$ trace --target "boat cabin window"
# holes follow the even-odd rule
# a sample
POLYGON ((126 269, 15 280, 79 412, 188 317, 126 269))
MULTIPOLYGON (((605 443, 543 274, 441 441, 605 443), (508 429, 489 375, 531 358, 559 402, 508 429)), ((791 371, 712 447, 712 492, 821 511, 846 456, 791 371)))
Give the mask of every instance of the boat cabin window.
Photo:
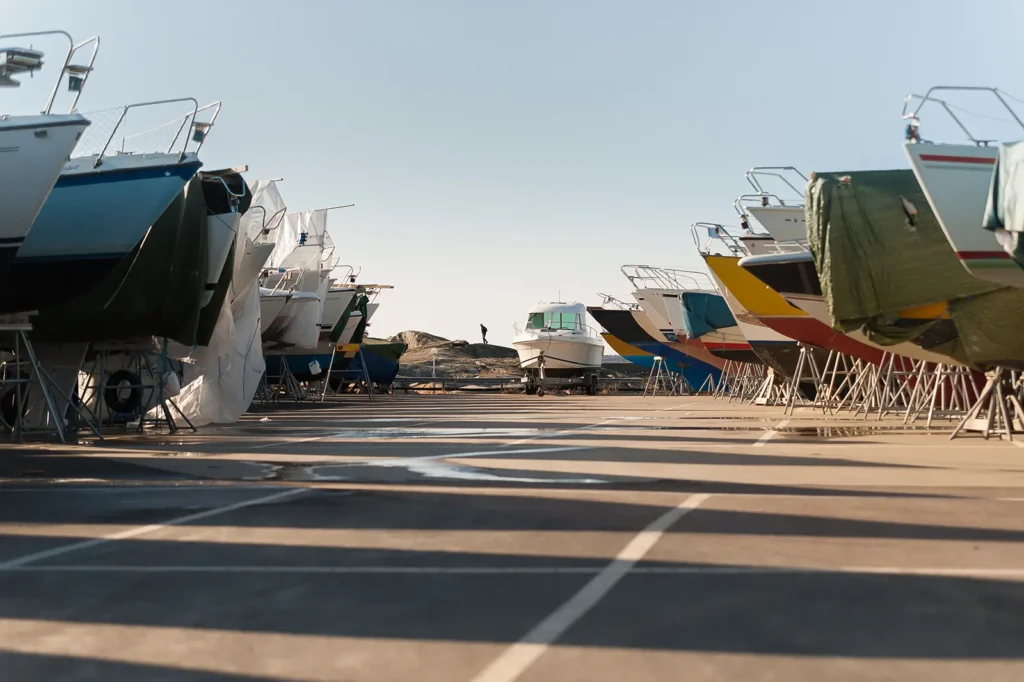
POLYGON ((575 330, 580 328, 580 315, 575 313, 552 313, 534 313, 530 314, 527 325, 527 329, 548 330, 575 330))

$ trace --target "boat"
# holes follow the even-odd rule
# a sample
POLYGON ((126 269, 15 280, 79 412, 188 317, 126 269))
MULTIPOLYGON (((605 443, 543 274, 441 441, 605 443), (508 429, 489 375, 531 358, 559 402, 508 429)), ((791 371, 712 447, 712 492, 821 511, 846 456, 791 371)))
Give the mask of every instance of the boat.
POLYGON ((197 121, 200 108, 194 97, 133 104, 120 108, 120 117, 109 135, 102 136, 102 146, 95 151, 80 142, 72 157, 65 165, 16 256, 11 267, 11 277, 16 283, 0 301, 0 312, 38 310, 65 302, 91 288, 120 266, 127 269, 150 229, 202 166, 198 155, 211 124, 197 121), (173 122, 177 131, 168 148, 180 151, 141 151, 137 153, 121 153, 132 145, 129 136, 114 139, 129 112, 144 108, 177 104, 187 106, 188 113, 173 122))
POLYGON ((944 92, 986 92, 992 94, 1000 105, 1023 130, 1024 124, 998 89, 987 87, 965 87, 933 86, 922 96, 907 95, 902 116, 907 122, 904 149, 916 177, 944 233, 962 265, 975 277, 1004 286, 1024 288, 1024 272, 1001 246, 994 234, 982 228, 999 147, 990 145, 992 140, 976 139, 947 102, 935 95, 944 92), (941 107, 967 136, 969 144, 938 144, 922 141, 920 112, 930 102, 941 107))
POLYGON ((524 381, 528 393, 535 393, 550 385, 563 385, 582 384, 590 395, 596 394, 597 376, 602 364, 604 345, 599 335, 586 324, 587 307, 580 303, 551 302, 538 304, 529 309, 525 325, 521 328, 516 324, 513 345, 519 356, 520 367, 525 371, 524 381))
MULTIPOLYGON (((220 230, 210 240, 210 223, 236 225, 240 214, 248 210, 250 194, 239 172, 234 168, 218 171, 201 172, 189 180, 150 227, 140 245, 115 268, 92 287, 61 303, 46 305, 34 320, 33 338, 50 342, 85 341, 112 343, 131 341, 145 346, 151 337, 166 338, 188 347, 207 345, 211 339, 230 285, 233 267, 234 230, 220 230)), ((220 105, 215 103, 208 108, 213 112, 211 126, 220 105)))
POLYGON ((659 331, 669 340, 699 340, 712 355, 726 361, 760 363, 760 359, 753 351, 707 274, 701 272, 640 265, 626 265, 620 269, 634 287, 633 297, 652 321, 659 325, 659 331))
MULTIPOLYGON (((876 364, 882 362, 883 352, 859 342, 830 327, 789 302, 779 293, 739 266, 740 259, 751 255, 728 228, 721 224, 695 223, 692 227, 701 254, 709 268, 743 308, 763 324, 783 336, 813 347, 828 351, 832 350, 876 364), (713 246, 720 244, 729 255, 714 253, 713 246), (702 240, 700 234, 706 235, 707 241, 702 240)), ((781 251, 777 244, 774 250, 781 251)))
MULTIPOLYGON (((69 34, 61 31, 0 35, 0 41, 60 35, 68 40, 68 48, 51 95, 41 113, 32 115, 0 115, 0 184, 3 199, 0 214, 0 278, 6 280, 17 252, 24 242, 68 159, 90 122, 86 117, 73 111, 84 87, 85 77, 92 68, 98 49, 98 37, 76 45, 69 34), (69 114, 53 114, 56 95, 66 76, 76 90, 69 114), (87 46, 94 48, 87 65, 75 66, 70 63, 77 51, 87 46)), ((0 48, 0 86, 17 87, 21 84, 14 76, 32 75, 43 67, 44 52, 28 48, 8 46, 0 48)))
MULTIPOLYGON (((367 284, 356 285, 353 296, 349 296, 347 305, 331 327, 322 322, 319 340, 315 349, 311 350, 295 346, 269 349, 267 353, 268 380, 272 381, 281 374, 282 362, 286 362, 291 373, 300 381, 313 381, 322 373, 329 373, 335 385, 335 375, 351 377, 353 370, 349 367, 364 340, 370 321, 380 304, 376 301, 381 291, 394 288, 390 285, 367 284)), ((332 316, 337 309, 329 311, 332 316)))
POLYGON ((659 332, 657 327, 637 304, 630 304, 608 295, 602 295, 603 301, 600 306, 588 306, 587 311, 607 333, 653 357, 661 357, 669 370, 682 374, 691 389, 698 390, 709 382, 714 386, 719 380, 725 361, 712 355, 699 340, 669 341, 659 332))

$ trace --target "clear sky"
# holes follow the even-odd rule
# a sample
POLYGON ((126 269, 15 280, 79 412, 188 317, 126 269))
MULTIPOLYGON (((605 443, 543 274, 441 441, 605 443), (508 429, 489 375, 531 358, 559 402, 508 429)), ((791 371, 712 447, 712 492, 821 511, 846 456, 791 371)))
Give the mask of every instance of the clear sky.
MULTIPOLYGON (((133 102, 183 96, 224 101, 224 110, 201 155, 209 168, 249 164, 250 178, 283 177, 282 192, 292 210, 355 202, 355 208, 333 214, 330 227, 344 261, 362 265, 362 280, 393 284, 371 326, 376 337, 414 328, 453 338, 476 338, 482 321, 492 342, 510 343, 513 325, 535 301, 561 298, 597 304, 597 292, 627 295, 630 287, 617 268, 624 263, 700 267, 687 226, 697 220, 735 222, 730 202, 747 188, 742 173, 753 165, 795 165, 804 171, 904 167, 902 97, 936 84, 995 85, 1024 99, 1019 46, 999 27, 1024 25, 1024 3, 1014 0, 850 1, 846 2, 519 0, 515 2, 298 0, 270 2, 35 1, 4 7, 4 33, 62 28, 78 39, 97 34, 103 39, 97 67, 79 106, 83 113, 133 102)), ((3 112, 28 113, 40 109, 38 90, 0 91, 3 112)), ((940 124, 924 119, 925 138, 940 124)), ((990 112, 989 105, 971 103, 971 111, 990 112)))

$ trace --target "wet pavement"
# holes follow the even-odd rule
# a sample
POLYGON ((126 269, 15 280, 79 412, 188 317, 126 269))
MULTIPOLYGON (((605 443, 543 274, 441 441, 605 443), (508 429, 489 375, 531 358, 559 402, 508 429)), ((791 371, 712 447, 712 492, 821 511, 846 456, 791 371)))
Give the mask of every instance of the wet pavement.
POLYGON ((945 438, 951 425, 905 427, 899 419, 827 418, 805 407, 792 414, 701 397, 554 397, 443 395, 345 399, 248 415, 240 424, 169 436, 112 436, 102 443, 11 445, 0 451, 0 680, 423 680, 480 682, 562 680, 1024 680, 1024 443, 945 438))

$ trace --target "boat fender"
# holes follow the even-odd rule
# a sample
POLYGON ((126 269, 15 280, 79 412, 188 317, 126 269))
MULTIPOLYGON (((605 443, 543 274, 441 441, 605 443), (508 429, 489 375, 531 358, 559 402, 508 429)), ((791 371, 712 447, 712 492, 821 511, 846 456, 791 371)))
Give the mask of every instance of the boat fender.
POLYGON ((308 363, 310 375, 314 377, 322 373, 321 367, 318 360, 314 359, 308 363))
POLYGON ((113 372, 107 380, 103 396, 105 404, 112 413, 129 414, 136 412, 141 403, 141 380, 137 375, 130 371, 122 369, 113 372), (128 389, 128 394, 122 397, 124 389, 128 389))

